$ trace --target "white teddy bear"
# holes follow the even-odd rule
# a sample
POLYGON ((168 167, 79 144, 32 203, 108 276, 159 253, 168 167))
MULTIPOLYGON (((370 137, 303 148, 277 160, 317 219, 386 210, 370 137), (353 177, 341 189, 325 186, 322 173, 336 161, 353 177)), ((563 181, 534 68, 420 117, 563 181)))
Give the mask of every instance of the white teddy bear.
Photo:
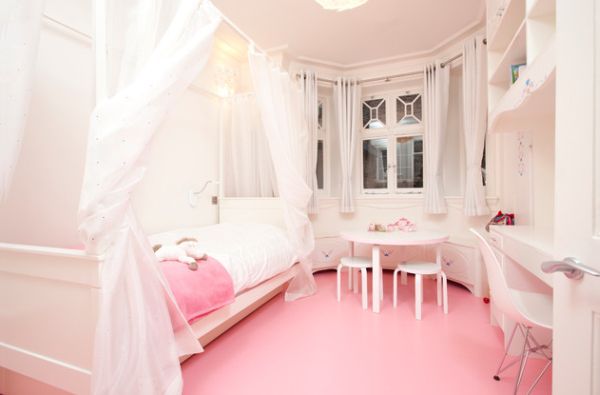
POLYGON ((200 248, 196 239, 188 238, 183 238, 174 245, 157 245, 153 246, 153 249, 157 258, 158 258, 159 262, 175 260, 187 264, 190 270, 197 270, 197 260, 206 260, 207 257, 205 252, 200 248))

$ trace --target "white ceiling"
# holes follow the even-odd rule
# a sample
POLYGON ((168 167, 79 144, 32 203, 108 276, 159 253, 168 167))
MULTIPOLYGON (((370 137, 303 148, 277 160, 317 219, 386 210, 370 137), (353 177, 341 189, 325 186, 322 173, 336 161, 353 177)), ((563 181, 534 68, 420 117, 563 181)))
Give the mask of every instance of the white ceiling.
POLYGON ((271 49, 286 46, 288 51, 296 57, 347 67, 389 58, 401 57, 431 51, 483 21, 485 0, 369 0, 367 4, 352 10, 342 12, 326 11, 313 0, 213 0, 214 4, 234 23, 264 49, 271 49))

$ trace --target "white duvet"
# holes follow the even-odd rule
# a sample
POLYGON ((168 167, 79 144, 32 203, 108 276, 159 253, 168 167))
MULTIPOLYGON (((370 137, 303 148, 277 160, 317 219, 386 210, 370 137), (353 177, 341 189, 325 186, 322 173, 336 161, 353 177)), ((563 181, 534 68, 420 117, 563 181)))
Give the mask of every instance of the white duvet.
POLYGON ((149 237, 151 244, 172 244, 184 237, 192 237, 198 240, 199 247, 222 264, 232 277, 235 295, 266 280, 290 268, 295 261, 294 253, 291 245, 283 230, 271 225, 261 224, 219 224, 200 228, 181 229, 153 235, 149 237))

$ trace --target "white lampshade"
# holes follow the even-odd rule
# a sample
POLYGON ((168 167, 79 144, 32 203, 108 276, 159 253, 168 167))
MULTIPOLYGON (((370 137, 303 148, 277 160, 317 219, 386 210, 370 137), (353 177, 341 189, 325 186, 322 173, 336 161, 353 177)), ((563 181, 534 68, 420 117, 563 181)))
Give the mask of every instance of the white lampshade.
POLYGON ((314 0, 319 4, 325 9, 328 10, 344 11, 358 7, 366 3, 369 0, 314 0))

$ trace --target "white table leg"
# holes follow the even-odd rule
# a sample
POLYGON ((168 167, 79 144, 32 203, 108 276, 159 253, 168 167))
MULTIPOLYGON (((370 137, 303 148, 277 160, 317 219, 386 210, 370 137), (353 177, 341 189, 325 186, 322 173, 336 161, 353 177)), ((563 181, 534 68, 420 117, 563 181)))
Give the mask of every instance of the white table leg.
POLYGON ((415 316, 417 320, 421 320, 421 316, 422 316, 421 312, 423 297, 423 288, 422 284, 423 280, 421 274, 416 274, 415 277, 415 316))
MULTIPOLYGON (((352 268, 348 268, 348 290, 352 290, 352 286, 353 270, 352 268)), ((354 256, 354 242, 350 241, 349 242, 349 256, 352 257, 354 256)))
MULTIPOLYGON (((442 282, 441 273, 438 273, 436 277, 437 293, 437 302, 438 306, 442 306, 442 282)), ((439 245, 436 245, 436 264, 442 271, 441 260, 441 244, 437 244, 439 245)))
POLYGON ((373 308, 373 312, 378 313, 380 312, 380 302, 381 304, 380 296, 380 292, 381 272, 380 253, 380 249, 378 245, 374 245, 372 251, 372 261, 373 265, 372 272, 373 279, 372 290, 373 308))
POLYGON ((400 272, 401 278, 401 284, 403 285, 407 285, 407 272, 402 271, 400 272))

